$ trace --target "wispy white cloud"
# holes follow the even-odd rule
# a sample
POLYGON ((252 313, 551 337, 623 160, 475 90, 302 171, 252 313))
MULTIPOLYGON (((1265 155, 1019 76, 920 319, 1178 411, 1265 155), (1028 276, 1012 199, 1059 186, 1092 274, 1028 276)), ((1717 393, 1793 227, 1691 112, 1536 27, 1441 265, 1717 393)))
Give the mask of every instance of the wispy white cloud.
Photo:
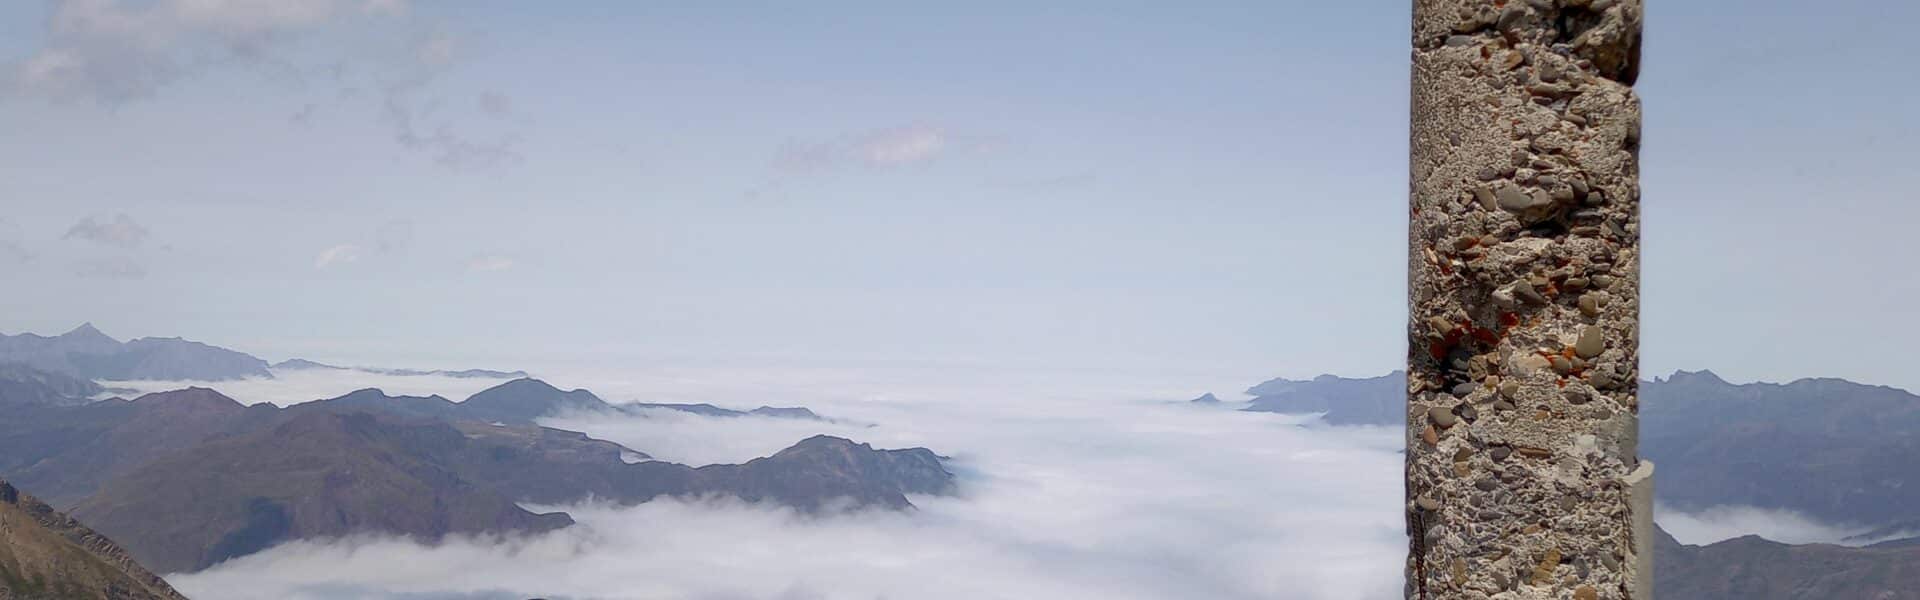
POLYGON ((466 264, 466 270, 473 273, 502 271, 512 269, 517 265, 516 260, 510 257, 494 255, 471 258, 466 264))
POLYGON ((326 269, 333 266, 348 264, 359 260, 363 256, 360 246, 353 244, 340 244, 322 250, 315 258, 313 266, 317 269, 326 269))
POLYGON ((1656 519, 1661 526, 1683 544, 1703 545, 1752 534, 1777 542, 1792 544, 1821 543, 1848 544, 1847 538, 1864 533, 1871 528, 1853 525, 1825 523, 1793 511, 1742 506, 1717 506, 1694 512, 1681 511, 1664 505, 1656 507, 1656 519))
POLYGON ((855 165, 877 168, 891 168, 932 162, 955 148, 955 139, 942 127, 922 124, 881 129, 845 136, 839 139, 813 142, 790 140, 779 148, 775 158, 775 167, 789 171, 816 171, 855 165))
POLYGON ((121 2, 113 0, 55 0, 45 29, 44 44, 0 76, 0 86, 19 94, 56 99, 83 99, 114 103, 149 96, 191 72, 226 60, 258 61, 288 33, 311 29, 356 16, 391 16, 405 13, 405 2, 398 0, 155 0, 147 2, 121 2))
POLYGON ((947 137, 944 131, 936 127, 922 126, 913 126, 875 132, 865 135, 855 146, 860 157, 865 163, 875 166, 897 166, 928 161, 938 157, 947 146, 947 137))
POLYGON ((80 260, 74 264, 74 274, 84 278, 120 280, 143 279, 148 273, 147 268, 139 262, 129 257, 116 256, 80 260))
POLYGON ((75 239, 128 249, 139 247, 151 236, 149 230, 125 214, 115 214, 111 218, 99 215, 89 216, 71 226, 64 235, 64 239, 75 239))

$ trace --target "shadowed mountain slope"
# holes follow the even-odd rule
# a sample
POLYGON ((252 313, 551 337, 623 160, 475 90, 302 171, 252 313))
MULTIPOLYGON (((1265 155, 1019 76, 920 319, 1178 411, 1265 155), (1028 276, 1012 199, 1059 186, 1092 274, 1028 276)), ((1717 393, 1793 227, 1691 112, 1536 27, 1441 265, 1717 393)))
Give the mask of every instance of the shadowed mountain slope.
POLYGON ((1661 598, 1683 598, 1689 600, 1920 600, 1920 547, 1897 545, 1881 547, 1855 548, 1824 544, 1788 545, 1748 536, 1704 546, 1681 545, 1664 531, 1656 532, 1656 591, 1661 598))
POLYGON ((847 507, 912 508, 908 494, 950 494, 955 484, 938 456, 924 449, 880 450, 840 438, 816 436, 772 456, 737 465, 690 466, 649 460, 643 452, 576 433, 519 422, 554 408, 597 410, 596 398, 586 391, 563 392, 531 379, 495 393, 475 409, 437 397, 393 397, 372 389, 283 409, 269 405, 244 406, 211 390, 194 388, 72 407, 0 403, 0 473, 57 493, 61 503, 121 542, 140 559, 167 572, 196 570, 288 540, 331 537, 363 532, 397 534, 430 540, 457 533, 539 532, 571 523, 565 514, 535 515, 516 506, 520 502, 555 504, 593 498, 632 505, 664 496, 689 497, 726 496, 813 511, 847 507), (467 410, 496 419, 467 419, 467 410))
POLYGON ((538 515, 520 508, 507 496, 461 477, 434 457, 459 451, 469 442, 458 430, 439 422, 400 423, 383 420, 368 413, 337 414, 319 412, 298 416, 269 429, 211 441, 146 464, 107 483, 72 512, 108 534, 125 541, 141 561, 165 572, 196 571, 233 557, 256 552, 283 540, 336 537, 368 530, 409 536, 431 542, 455 532, 541 532, 572 524, 565 514, 538 515))
MULTIPOLYGON (((1728 504, 1790 510, 1827 522, 1910 528, 1920 521, 1920 471, 1911 467, 1920 456, 1920 396, 1893 387, 1866 385, 1838 379, 1804 379, 1785 384, 1764 383, 1730 384, 1711 372, 1684 372, 1642 383, 1640 401, 1640 454, 1660 464, 1656 492, 1663 504, 1686 511, 1728 504)), ((1293 413, 1322 413, 1329 424, 1399 425, 1403 423, 1404 375, 1398 371, 1383 377, 1354 380, 1323 375, 1310 381, 1273 380, 1248 390, 1257 397, 1246 410, 1293 413)))
POLYGON ((20 363, 0 363, 0 397, 10 402, 47 405, 77 405, 87 403, 92 396, 102 393, 104 389, 93 381, 59 373, 43 371, 20 363))

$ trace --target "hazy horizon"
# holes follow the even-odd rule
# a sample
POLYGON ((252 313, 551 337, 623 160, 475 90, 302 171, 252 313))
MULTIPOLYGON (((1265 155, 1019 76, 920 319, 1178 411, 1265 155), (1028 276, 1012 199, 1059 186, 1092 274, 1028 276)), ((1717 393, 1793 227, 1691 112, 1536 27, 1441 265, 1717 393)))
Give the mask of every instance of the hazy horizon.
MULTIPOLYGON (((1407 14, 1404 5, 1227 3, 1173 10, 1088 4, 1016 11, 969 7, 608 6, 597 9, 349 0, 283 4, 68 1, 0 6, 0 226, 0 273, 13 282, 0 331, 58 333, 86 320, 119 337, 184 336, 271 357, 398 365, 515 367, 521 361, 981 364, 1012 368, 1157 369, 1242 376, 1374 375, 1403 362, 1407 14)), ((1766 1, 1729 11, 1694 5, 1654 5, 1647 29, 1643 374, 1709 368, 1739 382, 1830 376, 1920 389, 1902 356, 1916 325, 1902 317, 1920 279, 1901 275, 1920 248, 1903 226, 1914 218, 1916 116, 1899 99, 1920 86, 1889 30, 1920 16, 1916 6, 1853 2, 1814 9, 1766 1)))

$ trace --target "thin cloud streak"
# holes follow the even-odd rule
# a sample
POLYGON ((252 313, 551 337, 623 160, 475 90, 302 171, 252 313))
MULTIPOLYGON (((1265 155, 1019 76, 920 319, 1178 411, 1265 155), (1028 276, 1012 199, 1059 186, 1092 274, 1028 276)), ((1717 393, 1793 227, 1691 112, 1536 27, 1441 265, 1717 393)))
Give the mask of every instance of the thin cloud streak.
POLYGON ((362 251, 359 246, 352 244, 341 244, 324 249, 317 255, 314 261, 314 269, 327 269, 334 266, 347 264, 355 262, 361 258, 362 251))

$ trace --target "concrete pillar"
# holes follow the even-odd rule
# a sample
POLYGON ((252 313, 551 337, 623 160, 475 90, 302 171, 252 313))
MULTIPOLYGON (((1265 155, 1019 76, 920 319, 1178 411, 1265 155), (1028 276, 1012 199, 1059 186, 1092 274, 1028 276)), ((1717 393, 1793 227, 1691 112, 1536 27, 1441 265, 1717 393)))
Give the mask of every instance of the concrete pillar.
POLYGON ((1642 0, 1414 0, 1413 30, 1406 493, 1410 550, 1406 566, 1407 598, 1646 600, 1651 597, 1650 512, 1650 466, 1637 459, 1640 109, 1632 85, 1638 72, 1642 0))

